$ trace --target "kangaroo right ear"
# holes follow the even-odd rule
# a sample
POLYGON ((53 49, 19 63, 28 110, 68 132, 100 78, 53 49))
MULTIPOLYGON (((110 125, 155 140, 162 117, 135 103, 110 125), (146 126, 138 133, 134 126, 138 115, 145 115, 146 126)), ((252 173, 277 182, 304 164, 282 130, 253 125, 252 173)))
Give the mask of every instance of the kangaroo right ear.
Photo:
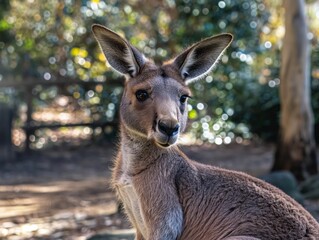
POLYGON ((97 41, 108 62, 113 69, 120 73, 124 75, 129 75, 130 77, 134 77, 138 74, 145 63, 145 59, 144 55, 137 50, 137 49, 132 46, 124 39, 114 32, 105 27, 100 25, 95 24, 92 26, 92 30, 97 41))
POLYGON ((183 52, 174 59, 174 64, 179 69, 180 73, 186 84, 193 82, 202 78, 211 71, 224 51, 231 43, 233 38, 231 34, 223 34, 207 38, 195 44, 183 52))

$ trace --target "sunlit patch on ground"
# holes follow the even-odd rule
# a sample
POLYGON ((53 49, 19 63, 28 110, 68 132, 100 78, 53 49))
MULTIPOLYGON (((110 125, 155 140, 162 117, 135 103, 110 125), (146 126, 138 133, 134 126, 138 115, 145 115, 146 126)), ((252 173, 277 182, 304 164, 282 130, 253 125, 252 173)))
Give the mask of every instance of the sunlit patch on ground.
POLYGON ((120 215, 116 216, 118 206, 113 193, 106 189, 105 185, 106 179, 90 179, 81 181, 62 181, 52 182, 48 185, 38 184, 20 184, 12 186, 0 186, 0 196, 2 200, 0 202, 0 236, 9 239, 23 239, 35 237, 42 239, 66 239, 72 237, 72 239, 79 239, 90 236, 97 231, 106 227, 115 228, 119 228, 126 224, 120 217, 120 215))
POLYGON ((49 150, 45 152, 36 152, 17 161, 4 163, 0 170, 0 239, 16 240, 25 239, 85 239, 98 231, 106 228, 110 229, 129 228, 128 224, 121 215, 117 214, 117 203, 114 195, 109 186, 110 171, 114 148, 108 145, 103 147, 84 147, 74 150, 49 150))

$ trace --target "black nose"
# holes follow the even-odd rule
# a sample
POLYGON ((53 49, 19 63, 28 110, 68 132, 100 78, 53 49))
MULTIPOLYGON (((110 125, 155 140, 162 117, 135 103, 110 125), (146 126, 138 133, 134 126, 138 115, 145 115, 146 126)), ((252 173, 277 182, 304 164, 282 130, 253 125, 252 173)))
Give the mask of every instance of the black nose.
POLYGON ((169 125, 161 121, 159 121, 158 126, 158 127, 160 131, 168 136, 173 136, 177 134, 180 126, 178 125, 180 124, 176 124, 176 125, 172 127, 169 125))

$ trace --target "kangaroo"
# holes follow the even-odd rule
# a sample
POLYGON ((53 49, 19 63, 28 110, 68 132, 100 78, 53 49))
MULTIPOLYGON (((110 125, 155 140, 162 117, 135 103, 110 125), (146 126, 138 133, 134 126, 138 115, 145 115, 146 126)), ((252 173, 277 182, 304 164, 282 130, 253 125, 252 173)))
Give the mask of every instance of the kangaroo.
POLYGON ((176 143, 181 132, 185 130, 187 119, 187 100, 192 95, 188 85, 209 73, 232 40, 232 34, 223 34, 204 39, 193 45, 171 60, 159 66, 149 60, 126 40, 114 32, 100 25, 93 25, 92 30, 109 64, 113 69, 126 77, 125 86, 120 106, 120 144, 113 171, 112 184, 124 206, 125 211, 136 232, 135 240, 236 240, 279 239, 291 240, 308 239, 319 239, 319 224, 302 206, 278 189, 263 181, 243 173, 201 164, 191 160, 179 149, 176 143))

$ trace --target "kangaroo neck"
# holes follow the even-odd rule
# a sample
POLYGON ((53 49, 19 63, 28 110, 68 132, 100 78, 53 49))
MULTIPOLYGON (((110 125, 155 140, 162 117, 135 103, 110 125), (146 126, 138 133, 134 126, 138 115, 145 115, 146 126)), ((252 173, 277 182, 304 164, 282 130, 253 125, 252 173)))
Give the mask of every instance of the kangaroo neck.
POLYGON ((151 140, 144 137, 140 136, 126 128, 125 126, 121 125, 121 145, 120 149, 122 157, 122 171, 132 176, 136 175, 142 172, 148 168, 158 160, 162 156, 170 153, 170 149, 162 148, 158 146, 151 140))

